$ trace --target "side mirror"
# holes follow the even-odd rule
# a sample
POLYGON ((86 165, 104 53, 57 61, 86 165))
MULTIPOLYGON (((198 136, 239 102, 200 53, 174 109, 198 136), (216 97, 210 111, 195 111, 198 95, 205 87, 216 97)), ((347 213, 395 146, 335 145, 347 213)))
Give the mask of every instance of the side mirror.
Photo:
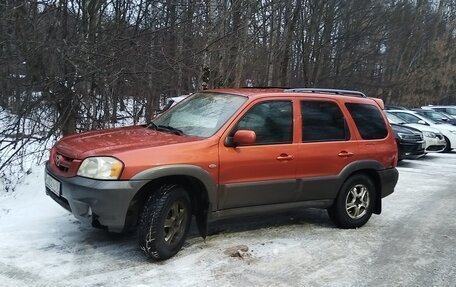
POLYGON ((428 125, 424 120, 420 120, 419 119, 418 124, 424 125, 428 125))
POLYGON ((229 147, 233 147, 254 144, 256 140, 256 135, 254 131, 250 130, 239 130, 237 131, 236 131, 233 137, 228 137, 225 142, 225 145, 229 147))

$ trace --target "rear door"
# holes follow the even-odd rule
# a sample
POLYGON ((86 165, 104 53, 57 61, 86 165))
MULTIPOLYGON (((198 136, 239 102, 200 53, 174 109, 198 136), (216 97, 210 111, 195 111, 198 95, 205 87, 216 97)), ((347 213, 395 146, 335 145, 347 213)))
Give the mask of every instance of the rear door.
POLYGON ((299 196, 298 200, 308 200, 329 199, 334 197, 337 192, 337 176, 345 166, 358 159, 358 150, 356 142, 352 140, 352 134, 350 131, 346 116, 336 100, 322 98, 310 99, 306 98, 301 100, 299 105, 300 111, 300 136, 298 146, 298 157, 297 176, 299 184, 299 196))

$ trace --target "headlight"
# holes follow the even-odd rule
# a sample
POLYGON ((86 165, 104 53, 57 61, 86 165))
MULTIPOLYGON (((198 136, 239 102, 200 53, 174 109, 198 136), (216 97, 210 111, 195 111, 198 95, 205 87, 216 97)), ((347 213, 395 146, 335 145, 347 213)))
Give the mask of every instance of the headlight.
POLYGON ((424 131, 423 133, 424 137, 435 138, 436 136, 436 134, 432 132, 428 132, 424 131))
POLYGON ((397 135, 398 133, 399 138, 404 139, 409 139, 410 137, 410 135, 398 132, 397 135))
POLYGON ((77 175, 97 179, 101 179, 114 180, 119 178, 123 168, 123 163, 117 159, 112 157, 91 157, 84 159, 78 170, 77 175))

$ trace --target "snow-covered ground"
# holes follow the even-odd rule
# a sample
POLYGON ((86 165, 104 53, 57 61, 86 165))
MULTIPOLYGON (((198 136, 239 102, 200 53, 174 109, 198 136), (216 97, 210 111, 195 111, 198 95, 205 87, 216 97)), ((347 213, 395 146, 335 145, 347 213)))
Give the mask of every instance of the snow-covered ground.
POLYGON ((456 189, 456 153, 448 154, 431 154, 418 161, 403 161, 399 167, 400 179, 395 193, 384 199, 383 212, 380 216, 373 216, 366 226, 356 230, 339 230, 331 224, 325 212, 321 210, 305 210, 285 215, 229 222, 212 226, 214 233, 204 241, 193 230, 183 249, 173 258, 164 262, 156 263, 147 261, 137 247, 134 233, 116 235, 81 224, 67 212, 45 195, 43 183, 43 166, 35 167, 13 193, 0 193, 0 286, 456 286, 456 189), (242 257, 231 257, 235 250, 247 248, 242 257))

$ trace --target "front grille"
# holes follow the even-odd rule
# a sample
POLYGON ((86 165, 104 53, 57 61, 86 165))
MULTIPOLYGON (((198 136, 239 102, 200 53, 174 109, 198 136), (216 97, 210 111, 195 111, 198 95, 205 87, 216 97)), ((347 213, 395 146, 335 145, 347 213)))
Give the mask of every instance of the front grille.
POLYGON ((420 134, 415 134, 407 136, 407 139, 412 140, 421 141, 423 140, 423 136, 420 134))
POLYGON ((58 152, 55 152, 55 153, 52 160, 54 165, 61 171, 65 173, 68 172, 69 169, 74 159, 66 156, 58 152))

